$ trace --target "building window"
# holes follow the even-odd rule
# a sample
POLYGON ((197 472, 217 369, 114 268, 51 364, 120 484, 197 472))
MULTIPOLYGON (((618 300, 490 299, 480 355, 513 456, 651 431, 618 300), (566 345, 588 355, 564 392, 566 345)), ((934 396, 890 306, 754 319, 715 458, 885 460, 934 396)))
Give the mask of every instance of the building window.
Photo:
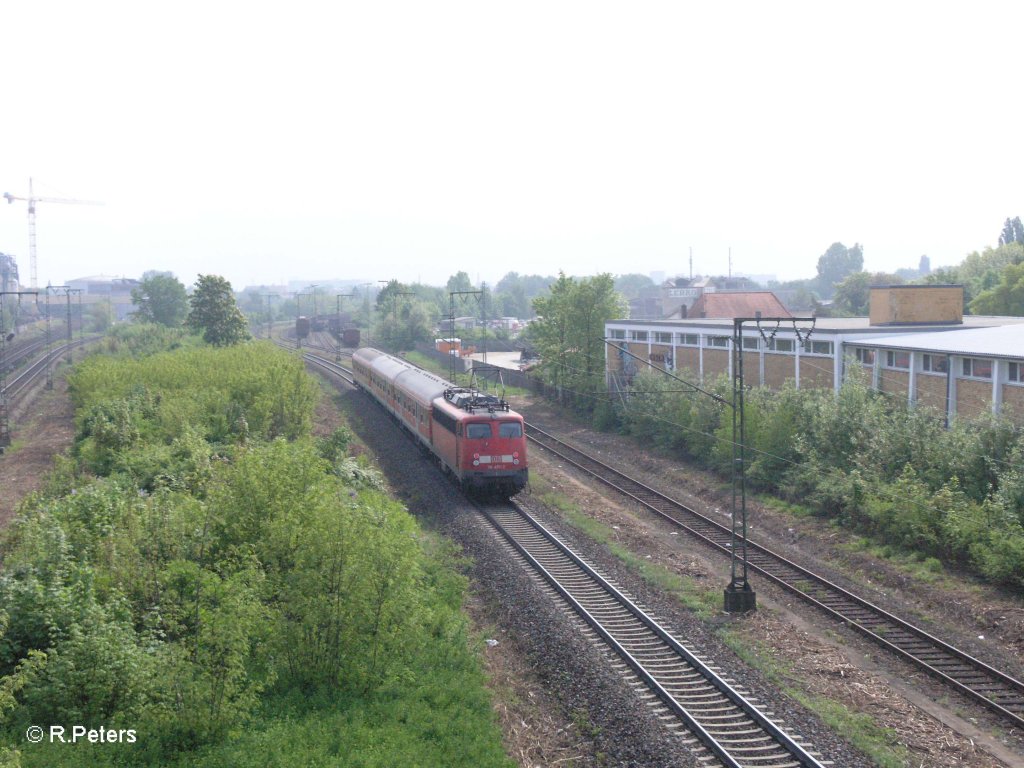
POLYGON ((743 337, 743 348, 749 350, 758 350, 760 347, 760 339, 757 337, 743 337))
POLYGON ((794 339, 778 338, 773 338, 768 343, 768 349, 776 352, 785 353, 793 353, 795 349, 794 339))
POLYGON ((664 332, 654 332, 654 339, 656 343, 671 344, 672 342, 672 334, 664 332))
POLYGON ((803 346, 803 351, 808 354, 828 356, 832 356, 833 352, 833 342, 829 341, 806 341, 803 346))
POLYGON ((907 370, 910 366, 910 352, 899 350, 890 350, 886 352, 886 367, 889 368, 907 370))
POLYGON ((631 331, 630 336, 631 340, 636 341, 642 341, 646 342, 648 339, 648 331, 631 331))
POLYGON ((617 340, 625 340, 625 331, 622 329, 610 329, 610 338, 617 340))
POLYGON ((963 366, 962 370, 965 377, 991 379, 992 373, 992 361, 988 359, 974 358, 964 358, 962 362, 963 366))
POLYGON ((727 348, 731 337, 725 336, 707 336, 705 339, 705 347, 727 348))
POLYGON ((855 348, 855 354, 856 360, 863 365, 868 366, 873 366, 875 359, 875 349, 855 348))
POLYGON ((944 373, 948 373, 948 361, 947 357, 942 355, 923 354, 922 369, 927 372, 944 373))
POLYGON ((1008 365, 1008 380, 1012 382, 1019 383, 1024 382, 1024 365, 1016 362, 1010 362, 1008 365))
POLYGON ((681 333, 677 335, 677 343, 688 346, 699 346, 699 334, 689 334, 681 333))

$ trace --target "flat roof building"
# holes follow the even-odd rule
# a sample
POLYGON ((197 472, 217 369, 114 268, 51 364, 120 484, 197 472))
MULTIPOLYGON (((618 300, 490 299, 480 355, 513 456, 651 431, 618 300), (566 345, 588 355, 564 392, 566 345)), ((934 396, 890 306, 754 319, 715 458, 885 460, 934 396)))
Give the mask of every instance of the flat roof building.
MULTIPOLYGON (((949 288, 956 289, 962 310, 962 289, 958 286, 938 286, 939 291, 928 292, 921 286, 894 296, 891 286, 872 290, 872 317, 838 318, 789 318, 780 313, 781 321, 745 322, 741 339, 745 383, 779 389, 789 380, 798 388, 813 387, 839 389, 846 378, 859 370, 877 390, 907 399, 910 404, 924 404, 953 417, 975 418, 986 412, 1006 412, 1024 424, 1024 317, 965 316, 957 312, 949 288), (911 306, 901 304, 900 297, 910 296, 911 306)), ((647 365, 669 371, 688 371, 699 381, 722 374, 732 377, 736 358, 733 352, 733 318, 693 318, 673 320, 616 320, 606 323, 606 381, 612 391, 626 390, 635 375, 647 365)))

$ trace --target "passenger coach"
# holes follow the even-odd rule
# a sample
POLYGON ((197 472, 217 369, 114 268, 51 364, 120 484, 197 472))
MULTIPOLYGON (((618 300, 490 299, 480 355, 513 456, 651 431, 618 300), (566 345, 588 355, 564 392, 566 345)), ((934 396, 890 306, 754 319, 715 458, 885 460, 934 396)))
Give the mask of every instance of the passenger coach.
POLYGON ((461 388, 442 378, 373 348, 360 348, 353 355, 353 373, 357 384, 371 395, 413 435, 465 489, 511 495, 524 488, 528 480, 527 452, 522 416, 511 410, 503 399, 471 389, 461 388))

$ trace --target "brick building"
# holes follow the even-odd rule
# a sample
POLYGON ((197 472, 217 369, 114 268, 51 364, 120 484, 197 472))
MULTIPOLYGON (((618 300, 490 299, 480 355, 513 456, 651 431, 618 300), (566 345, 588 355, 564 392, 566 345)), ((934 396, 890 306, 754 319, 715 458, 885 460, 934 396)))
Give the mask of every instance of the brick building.
MULTIPOLYGON (((778 323, 745 323, 742 340, 744 377, 748 385, 778 388, 790 380, 798 387, 827 387, 837 391, 846 377, 860 370, 876 389, 939 409, 950 416, 973 418, 987 411, 1018 413, 1024 423, 1024 318, 964 316, 961 286, 881 286, 872 288, 870 317, 851 318, 794 318, 778 323)), ((729 317, 647 321, 617 320, 606 323, 606 380, 611 390, 625 389, 635 374, 647 366, 632 355, 668 371, 687 371, 699 381, 722 374, 733 375, 733 318, 729 317)))

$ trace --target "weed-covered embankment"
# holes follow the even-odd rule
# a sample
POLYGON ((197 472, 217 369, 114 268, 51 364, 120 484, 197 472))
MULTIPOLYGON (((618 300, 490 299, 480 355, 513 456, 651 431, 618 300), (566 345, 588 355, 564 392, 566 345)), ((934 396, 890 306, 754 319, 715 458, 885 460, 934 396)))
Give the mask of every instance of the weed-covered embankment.
POLYGON ((319 442, 308 437, 318 390, 296 357, 256 342, 223 349, 188 346, 168 353, 89 357, 71 377, 78 432, 73 456, 61 462, 44 493, 26 503, 2 539, 0 585, 0 704, 7 763, 28 766, 81 765, 506 765, 478 668, 468 648, 460 608, 464 585, 445 548, 424 537, 407 511, 384 494, 373 470, 346 457, 347 433, 319 442), (70 737, 74 725, 118 734, 118 743, 50 743, 50 727, 57 725, 70 737), (46 730, 44 742, 33 746, 24 735, 33 724, 46 730))
MULTIPOLYGON (((1019 430, 1009 419, 957 420, 946 430, 938 414, 928 408, 909 409, 904 400, 892 399, 850 379, 836 397, 831 390, 785 388, 778 392, 755 387, 744 398, 748 477, 755 484, 890 545, 927 557, 968 567, 993 582, 1024 586, 1024 443, 1019 430)), ((626 429, 649 442, 679 451, 704 464, 728 473, 732 460, 732 413, 702 394, 679 392, 679 383, 647 371, 636 377, 631 395, 618 412, 626 429)), ((723 378, 709 386, 728 399, 729 383, 723 378)))

